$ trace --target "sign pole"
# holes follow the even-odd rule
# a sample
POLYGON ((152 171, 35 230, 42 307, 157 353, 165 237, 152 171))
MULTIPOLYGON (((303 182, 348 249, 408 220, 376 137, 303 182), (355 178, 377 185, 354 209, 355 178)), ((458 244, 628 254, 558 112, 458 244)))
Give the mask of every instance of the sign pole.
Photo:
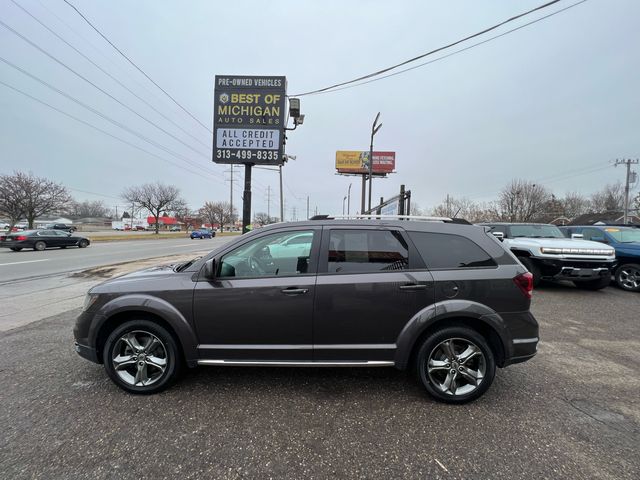
POLYGON ((362 184, 361 201, 361 205, 360 214, 363 214, 365 210, 365 201, 366 181, 366 174, 362 173, 362 184))
POLYGON ((251 180, 252 168, 253 164, 247 163, 245 165, 244 185, 243 200, 243 223, 242 230, 243 234, 249 231, 248 227, 251 222, 251 180))

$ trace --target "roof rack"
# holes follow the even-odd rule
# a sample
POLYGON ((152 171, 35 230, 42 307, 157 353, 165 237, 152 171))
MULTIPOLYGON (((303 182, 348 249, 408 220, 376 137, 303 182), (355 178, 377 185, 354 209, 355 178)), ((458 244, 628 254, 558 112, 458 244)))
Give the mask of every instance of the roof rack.
POLYGON ((455 218, 431 216, 409 215, 393 215, 371 214, 360 214, 356 215, 317 215, 310 218, 310 220, 322 220, 345 219, 355 219, 364 220, 371 219, 375 220, 379 219, 384 220, 411 220, 450 223, 463 224, 470 224, 467 220, 455 218))

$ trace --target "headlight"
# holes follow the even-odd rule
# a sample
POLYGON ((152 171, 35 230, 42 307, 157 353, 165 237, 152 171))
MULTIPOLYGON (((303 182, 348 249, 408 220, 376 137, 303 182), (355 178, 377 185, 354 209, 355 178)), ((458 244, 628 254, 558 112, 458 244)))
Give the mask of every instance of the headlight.
POLYGON ((96 294, 92 294, 88 293, 85 297, 83 305, 83 311, 85 311, 89 310, 92 305, 94 304, 98 297, 98 295, 96 294))
POLYGON ((594 255, 600 255, 611 256, 615 254, 614 250, 608 249, 596 249, 574 248, 562 248, 546 247, 542 247, 541 252, 545 254, 561 254, 594 255))

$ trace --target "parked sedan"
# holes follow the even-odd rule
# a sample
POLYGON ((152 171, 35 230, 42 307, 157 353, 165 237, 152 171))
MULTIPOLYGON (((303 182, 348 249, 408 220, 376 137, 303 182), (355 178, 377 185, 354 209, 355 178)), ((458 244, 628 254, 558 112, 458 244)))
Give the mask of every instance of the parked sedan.
POLYGON ((82 248, 89 246, 90 240, 84 237, 78 236, 59 230, 31 230, 29 231, 14 233, 0 236, 0 247, 9 248, 14 251, 19 251, 25 248, 33 248, 34 250, 41 251, 51 247, 65 248, 69 246, 75 246, 82 248))
POLYGON ((215 236, 215 232, 211 230, 203 228, 197 230, 195 230, 190 233, 190 238, 193 239, 202 239, 207 238, 211 239, 215 236))

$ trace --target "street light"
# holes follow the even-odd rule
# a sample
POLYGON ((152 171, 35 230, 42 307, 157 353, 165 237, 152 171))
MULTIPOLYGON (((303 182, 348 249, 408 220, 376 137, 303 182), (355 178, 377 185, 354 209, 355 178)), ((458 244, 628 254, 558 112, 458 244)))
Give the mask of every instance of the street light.
POLYGON ((379 130, 382 126, 382 124, 377 125, 380 115, 379 111, 372 125, 371 134, 370 150, 369 161, 369 185, 368 208, 369 213, 371 209, 372 189, 373 165, 373 140, 375 135, 379 130))
POLYGON ((343 197, 342 208, 342 214, 344 217, 345 213, 345 201, 347 200, 347 196, 345 196, 343 197))
POLYGON ((347 210, 347 215, 350 215, 350 196, 351 188, 352 184, 350 182, 348 189, 348 193, 347 210))

